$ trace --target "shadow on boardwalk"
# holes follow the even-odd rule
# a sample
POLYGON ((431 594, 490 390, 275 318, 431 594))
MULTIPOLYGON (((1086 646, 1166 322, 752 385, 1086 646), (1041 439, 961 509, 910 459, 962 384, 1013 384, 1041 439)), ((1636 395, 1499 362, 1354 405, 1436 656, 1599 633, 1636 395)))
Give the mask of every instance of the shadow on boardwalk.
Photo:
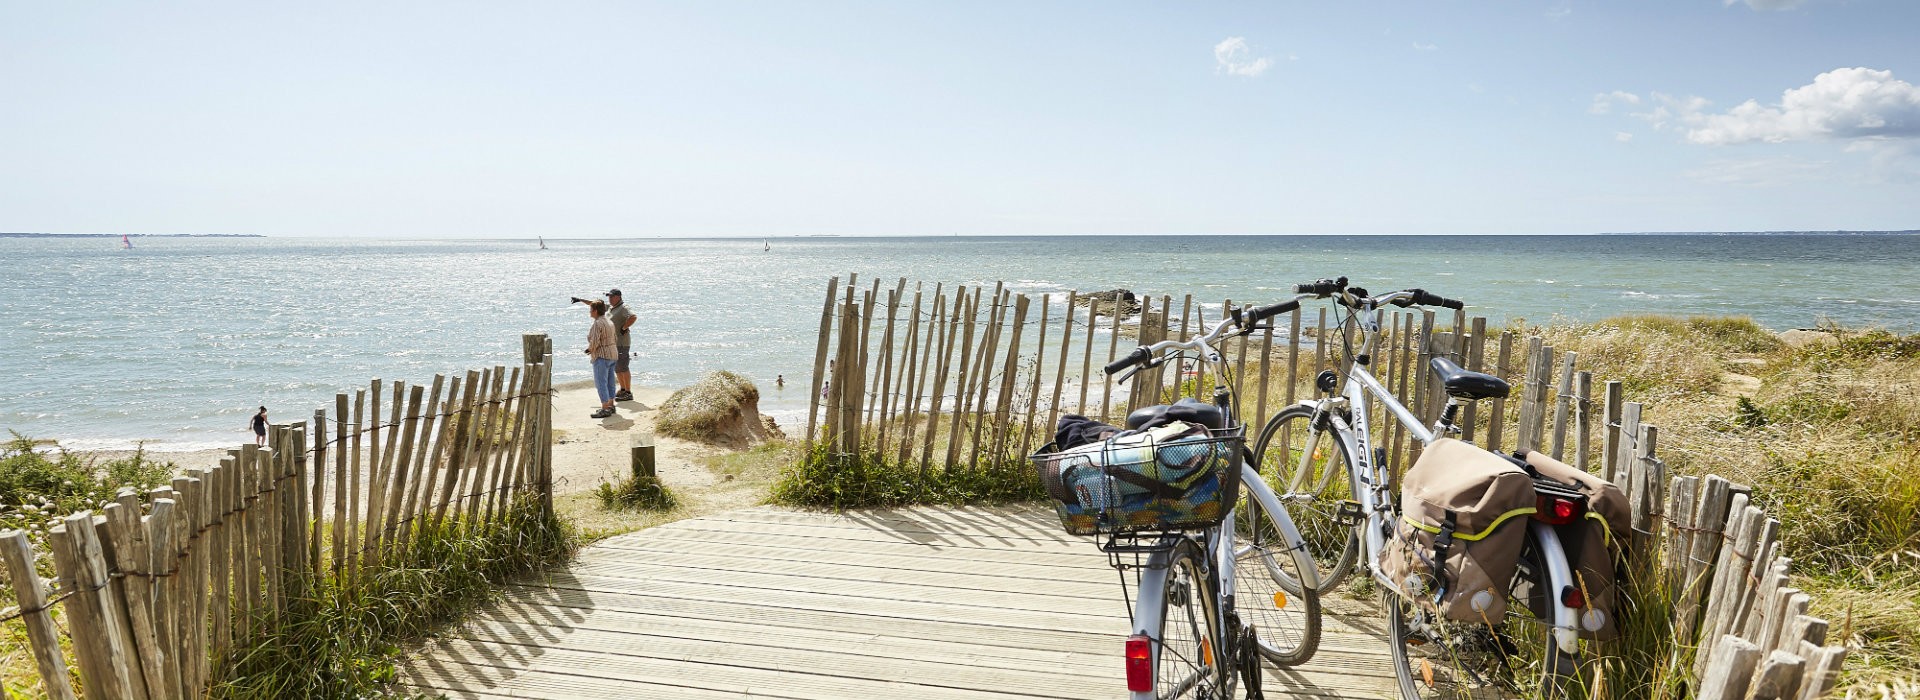
MULTIPOLYGON (((462 698, 1078 698, 1123 697, 1120 650, 1129 625, 1117 575, 1092 543, 1063 533, 1051 510, 1036 508, 916 508, 835 515, 763 507, 684 521, 616 537, 587 548, 566 568, 510 587, 500 602, 476 613, 468 623, 431 641, 402 668, 401 681, 423 692, 462 698)), ((1367 602, 1333 601, 1320 653, 1306 668, 1268 671, 1269 697, 1384 697, 1392 681, 1380 628, 1367 602)))

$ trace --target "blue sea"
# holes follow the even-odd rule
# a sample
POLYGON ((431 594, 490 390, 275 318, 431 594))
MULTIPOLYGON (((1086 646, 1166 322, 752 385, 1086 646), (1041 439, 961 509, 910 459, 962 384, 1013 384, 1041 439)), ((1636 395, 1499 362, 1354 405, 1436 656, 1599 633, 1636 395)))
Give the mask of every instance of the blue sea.
POLYGON ((1122 287, 1144 293, 1265 303, 1286 297, 1293 282, 1344 275, 1375 291, 1416 286, 1461 299, 1492 320, 1595 319, 1628 312, 1746 315, 1773 329, 1809 327, 1823 320, 1915 332, 1920 320, 1920 236, 1885 234, 1563 236, 1013 237, 548 240, 544 252, 531 240, 441 241, 135 237, 133 250, 121 250, 119 238, 0 238, 0 428, 82 449, 126 448, 141 441, 157 451, 224 447, 240 441, 254 407, 268 405, 276 421, 297 420, 372 377, 422 383, 434 374, 518 362, 520 333, 552 334, 564 381, 586 379, 586 311, 567 300, 621 288, 639 315, 634 344, 636 383, 677 388, 709 369, 730 369, 757 380, 766 411, 788 425, 804 411, 821 301, 828 278, 857 272, 863 287, 871 280, 978 285, 1000 282, 1029 295, 1122 287))

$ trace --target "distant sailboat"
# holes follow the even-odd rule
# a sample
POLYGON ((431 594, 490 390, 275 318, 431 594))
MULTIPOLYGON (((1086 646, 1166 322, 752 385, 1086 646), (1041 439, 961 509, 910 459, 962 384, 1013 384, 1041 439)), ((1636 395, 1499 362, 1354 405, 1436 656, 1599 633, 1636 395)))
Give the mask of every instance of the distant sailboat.
POLYGON ((763 251, 770 251, 770 245, 766 239, 763 239, 763 251))
POLYGON ((548 250, 548 247, 545 245, 543 236, 539 237, 539 250, 548 250))
POLYGON ((122 239, 123 249, 130 250, 134 247, 130 240, 129 235, 123 233, 122 239))

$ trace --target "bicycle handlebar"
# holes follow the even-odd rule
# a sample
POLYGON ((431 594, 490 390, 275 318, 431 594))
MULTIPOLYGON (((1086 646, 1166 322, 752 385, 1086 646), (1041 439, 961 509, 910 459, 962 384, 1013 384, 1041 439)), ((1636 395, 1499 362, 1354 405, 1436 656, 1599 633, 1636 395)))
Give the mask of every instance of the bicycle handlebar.
POLYGON ((1248 320, 1244 322, 1248 326, 1254 325, 1273 317, 1300 308, 1300 303, 1298 299, 1251 309, 1247 311, 1248 320))
POLYGON ((1320 279, 1310 283, 1295 285, 1295 293, 1300 294, 1307 294, 1324 297, 1345 291, 1349 279, 1343 276, 1336 279, 1320 279))
POLYGON ((1106 365, 1104 369, 1105 373, 1111 375, 1133 366, 1143 363, 1152 358, 1152 351, 1146 346, 1138 346, 1127 356, 1106 365))
POLYGON ((1442 297, 1422 289, 1414 288, 1392 296, 1390 302, 1397 306, 1405 307, 1410 305, 1439 306, 1445 308, 1458 310, 1464 308, 1463 301, 1442 297))

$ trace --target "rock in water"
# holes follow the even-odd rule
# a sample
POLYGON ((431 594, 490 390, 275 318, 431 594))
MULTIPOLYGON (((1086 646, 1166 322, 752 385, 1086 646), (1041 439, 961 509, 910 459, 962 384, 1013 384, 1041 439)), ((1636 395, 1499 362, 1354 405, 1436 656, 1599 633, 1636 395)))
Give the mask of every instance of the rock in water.
POLYGON ((728 371, 714 371, 707 374, 694 384, 676 391, 659 407, 655 422, 656 430, 665 435, 739 449, 764 441, 777 434, 770 435, 771 421, 764 418, 758 410, 759 391, 750 380, 728 371))
POLYGON ((1116 307, 1122 317, 1140 312, 1141 304, 1136 295, 1130 290, 1119 288, 1113 290, 1084 294, 1076 298, 1075 305, 1091 307, 1094 314, 1112 315, 1116 307))

